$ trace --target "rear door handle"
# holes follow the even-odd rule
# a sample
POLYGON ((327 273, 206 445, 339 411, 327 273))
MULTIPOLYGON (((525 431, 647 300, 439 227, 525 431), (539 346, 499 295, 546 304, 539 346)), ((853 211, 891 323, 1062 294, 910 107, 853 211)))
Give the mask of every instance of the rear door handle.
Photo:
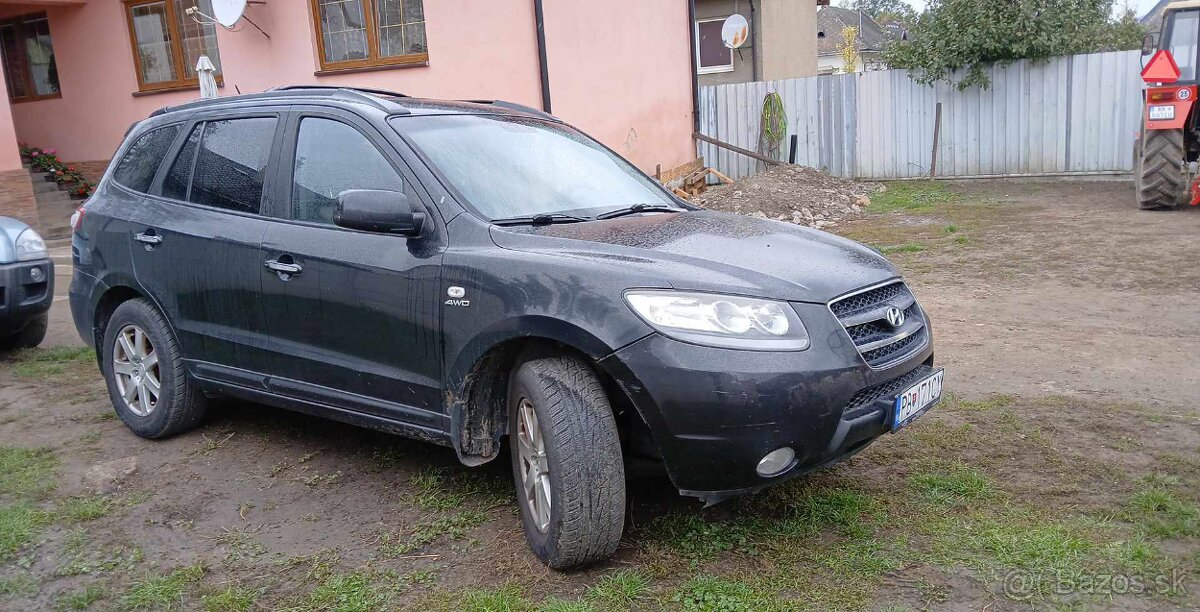
POLYGON ((274 259, 265 261, 265 266, 267 269, 277 273, 282 280, 286 280, 292 276, 299 275, 303 269, 299 264, 284 262, 274 259))
POLYGON ((149 233, 145 232, 134 235, 135 240, 148 246, 154 246, 162 243, 163 239, 162 237, 155 234, 150 229, 149 233))

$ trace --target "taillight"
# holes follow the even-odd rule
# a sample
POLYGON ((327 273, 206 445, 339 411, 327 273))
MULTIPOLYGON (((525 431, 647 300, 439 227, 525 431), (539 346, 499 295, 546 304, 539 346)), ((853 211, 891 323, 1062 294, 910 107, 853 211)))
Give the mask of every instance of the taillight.
POLYGON ((1148 94, 1149 101, 1154 102, 1167 102, 1176 100, 1176 95, 1174 91, 1159 91, 1148 94))
POLYGON ((84 206, 79 206, 72 215, 70 221, 70 225, 73 232, 79 232, 86 211, 84 206))

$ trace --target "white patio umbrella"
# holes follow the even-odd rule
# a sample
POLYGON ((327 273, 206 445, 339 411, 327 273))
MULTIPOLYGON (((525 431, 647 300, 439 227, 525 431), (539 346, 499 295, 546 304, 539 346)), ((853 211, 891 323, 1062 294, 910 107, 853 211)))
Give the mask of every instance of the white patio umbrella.
POLYGON ((213 99, 219 97, 215 73, 216 68, 211 61, 206 55, 201 55, 198 60, 196 67, 200 88, 201 99, 213 99))

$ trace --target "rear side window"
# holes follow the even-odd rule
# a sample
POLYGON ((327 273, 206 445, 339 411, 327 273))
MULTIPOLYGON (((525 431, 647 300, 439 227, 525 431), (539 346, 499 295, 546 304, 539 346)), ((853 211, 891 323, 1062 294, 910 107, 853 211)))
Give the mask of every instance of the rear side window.
POLYGON ((163 186, 164 196, 208 206, 256 214, 260 212, 263 187, 267 164, 275 133, 277 120, 273 118, 247 118, 230 120, 208 121, 195 127, 172 164, 163 186))
POLYGON ((170 146, 174 141, 180 129, 177 124, 149 131, 137 138, 130 146, 114 170, 113 180, 126 187, 141 192, 147 192, 160 165, 170 146))

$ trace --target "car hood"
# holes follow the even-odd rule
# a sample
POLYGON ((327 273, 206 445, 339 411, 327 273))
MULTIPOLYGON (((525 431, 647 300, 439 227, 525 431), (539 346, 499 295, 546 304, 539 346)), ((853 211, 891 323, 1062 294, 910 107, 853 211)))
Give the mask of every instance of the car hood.
POLYGON ((886 259, 868 247, 831 234, 791 224, 735 214, 703 211, 635 215, 608 220, 556 225, 492 227, 492 239, 499 247, 514 250, 548 252, 612 262, 614 258, 639 267, 639 278, 650 276, 662 280, 657 284, 681 290, 723 292, 794 301, 823 303, 852 290, 894 278, 898 274, 886 259))

